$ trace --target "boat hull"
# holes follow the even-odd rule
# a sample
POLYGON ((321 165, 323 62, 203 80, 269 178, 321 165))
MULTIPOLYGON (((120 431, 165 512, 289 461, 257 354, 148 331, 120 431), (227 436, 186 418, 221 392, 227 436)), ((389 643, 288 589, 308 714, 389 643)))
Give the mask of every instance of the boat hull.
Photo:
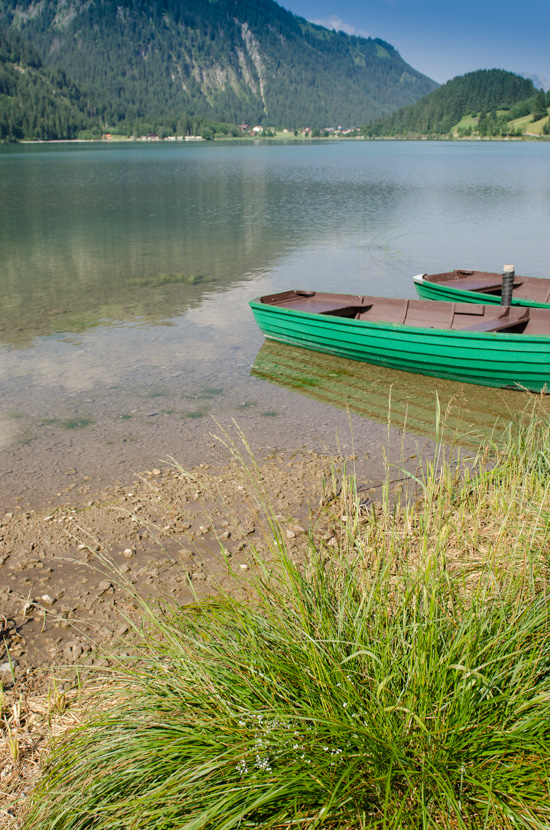
MULTIPOLYGON (((451 287, 447 284, 435 283, 424 280, 420 277, 413 278, 417 294, 422 299, 450 302, 462 302, 489 305, 501 305, 501 295, 459 289, 451 287)), ((511 305, 518 307, 529 307, 550 309, 550 304, 519 297, 512 295, 511 305)))
POLYGON ((550 336, 456 331, 365 321, 295 310, 271 305, 255 300, 250 303, 257 324, 267 338, 312 350, 409 372, 491 387, 521 389, 539 392, 550 386, 550 336))

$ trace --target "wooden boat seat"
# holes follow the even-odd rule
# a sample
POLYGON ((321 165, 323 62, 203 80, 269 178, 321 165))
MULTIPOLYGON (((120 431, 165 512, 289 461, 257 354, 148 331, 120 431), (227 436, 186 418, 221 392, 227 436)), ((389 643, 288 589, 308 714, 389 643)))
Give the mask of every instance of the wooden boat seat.
POLYGON ((482 292, 491 292, 501 290, 502 286, 502 278, 495 280, 488 280, 481 277, 471 276, 473 277, 462 277, 456 280, 449 281, 446 287, 469 291, 482 292))
POLYGON ((284 301, 276 304, 289 309, 294 309, 311 313, 320 314, 344 316, 349 316, 351 307, 336 303, 332 300, 327 300, 321 297, 319 298, 315 297, 302 299, 301 297, 287 299, 284 301))
MULTIPOLYGON (((314 291, 298 290, 292 290, 262 297, 261 302, 268 305, 277 306, 289 309, 294 309, 311 313, 344 316, 354 316, 357 310, 357 306, 349 306, 349 297, 344 296, 320 293, 314 291)), ((357 302, 361 303, 365 302, 365 297, 357 296, 357 302)))
MULTIPOLYGON (((340 306, 338 307, 333 307, 327 308, 325 307, 314 313, 317 313, 325 315, 352 318, 357 317, 358 307, 356 306, 340 306)), ((308 311, 312 310, 308 307, 301 309, 308 311)))
POLYGON ((507 313, 505 313, 499 317, 495 317, 458 329, 459 331, 468 332, 495 332, 520 325, 529 321, 529 309, 525 309, 522 314, 517 315, 509 313, 509 308, 507 313))

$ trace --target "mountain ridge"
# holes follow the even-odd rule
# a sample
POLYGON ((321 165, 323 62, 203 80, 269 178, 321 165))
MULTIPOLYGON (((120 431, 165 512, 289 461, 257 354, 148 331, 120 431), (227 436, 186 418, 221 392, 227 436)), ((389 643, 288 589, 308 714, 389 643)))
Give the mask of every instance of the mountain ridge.
POLYGON ((387 114, 437 88, 436 83, 408 65, 391 45, 378 38, 363 38, 329 30, 298 17, 271 0, 49 0, 0 0, 0 26, 33 43, 46 69, 60 69, 74 82, 94 92, 106 123, 114 124, 166 119, 177 129, 179 118, 203 118, 278 126, 319 128, 340 124, 354 126, 387 114))

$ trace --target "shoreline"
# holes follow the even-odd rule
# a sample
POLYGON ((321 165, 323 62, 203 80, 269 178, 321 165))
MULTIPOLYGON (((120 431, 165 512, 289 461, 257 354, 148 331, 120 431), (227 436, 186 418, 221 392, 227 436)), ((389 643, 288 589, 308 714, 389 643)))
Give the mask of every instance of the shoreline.
POLYGON ((233 137, 218 137, 210 139, 204 139, 200 142, 194 141, 159 139, 154 141, 145 139, 138 139, 127 137, 112 137, 108 139, 22 139, 14 142, 0 141, 0 145, 13 146, 19 145, 79 144, 107 145, 112 144, 165 145, 193 145, 207 141, 214 143, 242 142, 261 143, 310 143, 322 141, 327 142, 371 141, 414 142, 420 141, 469 142, 526 142, 539 141, 546 142, 550 141, 550 136, 540 135, 532 133, 519 136, 451 136, 439 135, 431 137, 426 135, 413 137, 399 136, 327 136, 323 137, 301 136, 284 137, 280 136, 268 137, 237 136, 233 137))
MULTIPOLYGON (((113 634, 112 620, 120 620, 117 608, 120 594, 108 567, 129 580, 137 593, 187 602, 193 599, 189 584, 201 594, 208 593, 210 582, 226 568, 246 565, 251 549, 262 543, 257 525, 258 517, 250 474, 234 455, 241 454, 265 488, 267 497, 297 547, 305 542, 307 525, 335 480, 335 465, 355 472, 364 505, 380 505, 388 462, 400 460, 387 458, 382 443, 376 456, 339 455, 337 451, 316 451, 310 447, 254 448, 254 457, 238 438, 228 438, 229 448, 218 441, 208 462, 184 468, 177 463, 165 461, 128 478, 104 484, 94 492, 72 492, 39 508, 19 505, 0 514, 0 610, 16 633, 19 648, 9 653, 17 662, 16 677, 34 683, 35 673, 67 661, 88 641, 105 644, 113 634)), ((416 475, 420 461, 406 442, 396 447, 403 465, 416 475)), ((397 473, 391 492, 401 493, 402 484, 397 473)), ((434 444, 428 441, 424 445, 429 454, 434 444)), ((4 669, 7 656, 0 655, 4 669)))
MULTIPOLYGON (((54 670, 56 665, 73 664, 95 644, 96 649, 110 641, 122 624, 120 610, 132 613, 132 608, 121 607, 125 597, 117 580, 123 577, 137 594, 186 603, 192 601, 191 583, 199 596, 210 593, 210 582, 230 562, 235 568, 246 562, 252 543, 258 542, 257 515, 251 507, 253 499, 245 473, 231 457, 221 467, 202 464, 191 470, 154 468, 142 472, 131 485, 112 484, 85 504, 76 505, 72 500, 40 509, 8 511, 0 517, 0 608, 13 634, 9 660, 14 666, 16 679, 33 689, 41 672, 54 670)), ((318 501, 323 479, 330 475, 330 459, 306 450, 275 454, 259 463, 278 509, 291 523, 307 517, 311 499, 318 501)), ((6 651, 0 657, 6 675, 6 651)))

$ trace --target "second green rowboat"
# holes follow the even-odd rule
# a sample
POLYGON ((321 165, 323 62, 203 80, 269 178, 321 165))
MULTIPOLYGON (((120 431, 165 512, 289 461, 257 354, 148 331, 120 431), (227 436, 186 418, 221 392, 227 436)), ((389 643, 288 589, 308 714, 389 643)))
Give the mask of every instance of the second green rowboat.
MULTIPOLYGON (((489 304, 501 304, 502 274, 488 272, 465 270, 455 270, 450 272, 435 274, 420 274, 412 278, 419 297, 432 300, 489 304)), ((519 276, 514 276, 511 304, 514 306, 544 308, 550 309, 550 279, 519 276)))

